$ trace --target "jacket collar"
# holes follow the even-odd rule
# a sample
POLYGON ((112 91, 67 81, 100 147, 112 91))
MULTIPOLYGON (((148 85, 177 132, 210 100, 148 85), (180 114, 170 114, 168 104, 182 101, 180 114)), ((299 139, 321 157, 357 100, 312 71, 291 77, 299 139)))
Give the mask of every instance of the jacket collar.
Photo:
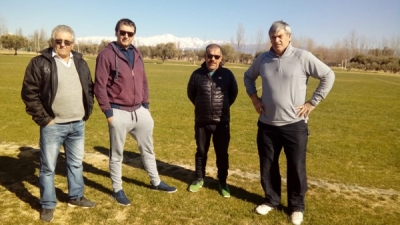
MULTIPOLYGON (((289 52, 291 52, 293 48, 291 44, 291 42, 290 42, 282 55, 282 56, 279 57, 283 57, 289 54, 289 52)), ((270 51, 270 52, 276 56, 277 56, 277 55, 271 46, 270 51)))
MULTIPOLYGON (((208 74, 210 72, 207 67, 206 64, 205 60, 201 65, 201 69, 202 67, 208 74)), ((222 66, 221 63, 220 63, 218 67, 215 71, 216 72, 218 72, 222 66)))

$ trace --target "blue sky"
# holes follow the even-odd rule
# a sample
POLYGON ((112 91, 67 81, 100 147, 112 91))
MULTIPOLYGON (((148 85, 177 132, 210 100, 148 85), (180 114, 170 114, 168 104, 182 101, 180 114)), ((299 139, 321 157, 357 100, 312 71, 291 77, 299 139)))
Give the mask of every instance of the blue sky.
POLYGON ((122 18, 129 18, 137 24, 137 37, 148 37, 165 34, 171 34, 178 37, 195 37, 205 40, 236 40, 236 34, 239 24, 243 25, 245 43, 255 43, 257 32, 261 29, 267 42, 267 32, 272 22, 276 20, 283 20, 291 26, 294 37, 312 38, 316 43, 329 46, 335 42, 349 36, 350 32, 354 30, 357 35, 374 41, 381 42, 382 38, 400 37, 400 0, 283 0, 279 1, 257 0, 205 0, 201 1, 187 0, 140 0, 121 0, 117 1, 95 0, 33 0, 1 0, 0 9, 0 19, 5 20, 5 24, 9 32, 13 33, 20 27, 26 37, 33 34, 34 30, 45 29, 49 37, 53 27, 60 24, 66 24, 73 28, 77 37, 98 36, 114 37, 114 28, 117 21, 122 18))

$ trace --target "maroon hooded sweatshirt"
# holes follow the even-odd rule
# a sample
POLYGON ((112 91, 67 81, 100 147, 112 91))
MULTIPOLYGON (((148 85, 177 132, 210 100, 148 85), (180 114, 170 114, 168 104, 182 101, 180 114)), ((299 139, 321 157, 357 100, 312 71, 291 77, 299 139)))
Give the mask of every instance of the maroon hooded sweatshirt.
POLYGON ((133 69, 130 65, 127 58, 118 49, 115 42, 111 42, 101 51, 97 57, 96 62, 94 93, 101 109, 105 114, 107 118, 113 116, 112 109, 112 105, 118 105, 124 107, 137 107, 141 104, 148 109, 149 99, 149 92, 146 74, 144 67, 144 62, 141 53, 133 46, 134 56, 134 60, 133 69))

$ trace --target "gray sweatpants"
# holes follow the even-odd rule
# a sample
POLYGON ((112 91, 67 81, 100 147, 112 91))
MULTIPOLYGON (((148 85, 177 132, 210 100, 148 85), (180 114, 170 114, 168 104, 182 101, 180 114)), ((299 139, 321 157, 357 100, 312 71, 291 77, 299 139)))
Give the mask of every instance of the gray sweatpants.
POLYGON ((154 122, 148 109, 141 107, 134 112, 130 112, 113 108, 113 118, 112 122, 108 124, 109 128, 110 148, 109 163, 110 175, 114 192, 116 192, 122 189, 122 167, 124 146, 127 134, 128 133, 137 141, 138 149, 139 149, 144 167, 148 174, 153 185, 159 185, 160 181, 157 169, 153 143, 153 132, 154 122))

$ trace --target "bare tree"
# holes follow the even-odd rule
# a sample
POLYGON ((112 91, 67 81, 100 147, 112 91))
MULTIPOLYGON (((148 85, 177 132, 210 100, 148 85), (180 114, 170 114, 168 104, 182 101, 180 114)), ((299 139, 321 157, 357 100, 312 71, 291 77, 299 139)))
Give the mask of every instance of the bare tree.
POLYGON ((19 29, 16 29, 15 35, 19 36, 23 36, 22 28, 17 28, 19 29))
POLYGON ((390 41, 389 43, 389 47, 394 50, 394 52, 395 56, 400 56, 400 36, 394 37, 396 36, 393 36, 390 41))
POLYGON ((0 36, 4 34, 7 34, 6 19, 2 16, 0 14, 0 36))
POLYGON ((176 49, 177 53, 177 56, 178 60, 181 60, 183 56, 183 52, 180 46, 181 46, 180 41, 177 41, 175 44, 177 51, 176 49))
POLYGON ((43 49, 47 47, 51 47, 47 44, 47 42, 49 38, 47 35, 47 34, 44 28, 41 28, 39 37, 40 45, 41 49, 43 49))
POLYGON ((318 48, 317 46, 313 52, 314 55, 322 61, 325 62, 327 61, 327 56, 329 55, 329 51, 326 47, 322 46, 318 46, 318 48))
POLYGON ((30 45, 29 43, 30 47, 30 51, 33 51, 38 52, 39 50, 39 32, 36 30, 35 30, 32 35, 28 36, 30 37, 30 45))
POLYGON ((306 41, 306 47, 307 51, 311 51, 310 52, 314 51, 314 50, 316 47, 314 40, 311 38, 307 38, 306 41))
POLYGON ((28 36, 30 37, 30 50, 35 52, 38 53, 42 50, 48 47, 49 47, 48 40, 49 39, 47 36, 46 32, 43 27, 39 32, 39 30, 35 30, 32 35, 28 36))
POLYGON ((264 51, 265 49, 264 43, 265 43, 264 35, 264 31, 261 29, 260 28, 257 32, 256 41, 256 52, 255 50, 256 54, 258 52, 264 51))
POLYGON ((339 66, 339 65, 344 68, 344 65, 346 57, 346 50, 344 42, 337 40, 336 40, 330 49, 330 57, 328 62, 330 63, 334 63, 339 66))
POLYGON ((360 37, 359 41, 358 52, 364 54, 367 52, 368 48, 367 42, 365 37, 360 37))
POLYGON ((358 52, 358 37, 356 32, 354 28, 353 30, 351 30, 347 38, 347 50, 350 51, 347 58, 349 59, 356 55, 358 52))
POLYGON ((237 47, 237 52, 241 52, 242 48, 244 44, 244 35, 245 31, 242 24, 240 23, 239 23, 236 35, 237 47))

